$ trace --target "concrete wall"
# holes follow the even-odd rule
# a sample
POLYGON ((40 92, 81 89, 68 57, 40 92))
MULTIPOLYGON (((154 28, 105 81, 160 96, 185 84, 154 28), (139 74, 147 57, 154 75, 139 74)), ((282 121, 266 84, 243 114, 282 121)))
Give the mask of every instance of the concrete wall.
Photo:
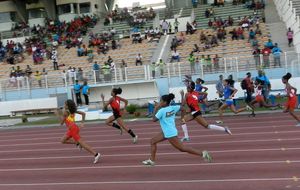
POLYGON ((53 108, 57 108, 57 98, 55 97, 51 98, 37 99, 27 100, 9 101, 4 102, 0 102, 0 107, 6 109, 0 109, 0 116, 4 116, 11 115, 11 111, 14 111, 28 109, 34 109, 53 108))
POLYGON ((17 12, 16 6, 15 5, 13 1, 3 1, 1 2, 0 3, 0 12, 17 12))

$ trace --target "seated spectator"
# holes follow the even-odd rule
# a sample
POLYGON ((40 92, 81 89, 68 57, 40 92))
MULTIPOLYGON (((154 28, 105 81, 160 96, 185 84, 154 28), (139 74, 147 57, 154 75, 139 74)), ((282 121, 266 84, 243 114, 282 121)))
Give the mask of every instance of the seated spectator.
POLYGON ((213 24, 213 23, 210 18, 208 22, 208 27, 211 28, 213 24))
POLYGON ((210 10, 207 8, 205 11, 205 17, 208 18, 210 17, 210 10))
POLYGON ((262 31, 260 29, 258 25, 255 31, 256 34, 258 35, 262 35, 262 31))
POLYGON ((136 57, 136 66, 141 65, 143 65, 142 58, 141 54, 139 53, 136 57))
POLYGON ((142 43, 142 40, 141 33, 135 33, 131 35, 132 39, 132 44, 141 43, 142 43))
POLYGON ((112 50, 113 50, 117 49, 117 45, 116 40, 112 40, 111 44, 112 42, 112 50))
POLYGON ((224 29, 220 28, 217 30, 217 37, 219 41, 223 41, 225 38, 226 33, 224 29))
POLYGON ((211 46, 214 47, 218 46, 218 44, 217 37, 214 35, 213 34, 211 41, 211 46))
POLYGON ((179 54, 175 48, 172 52, 171 62, 174 62, 172 61, 177 60, 178 63, 180 61, 180 57, 179 54))
POLYGON ((232 40, 238 40, 238 35, 236 30, 235 27, 231 33, 232 35, 232 40))
POLYGON ((251 45, 254 49, 259 46, 259 42, 255 36, 251 43, 251 45))
POLYGON ((84 49, 80 46, 78 46, 77 51, 77 56, 80 57, 84 55, 84 49))
POLYGON ((180 32, 180 34, 178 38, 177 39, 179 44, 181 44, 185 43, 185 36, 183 32, 180 32))
POLYGON ((237 31, 238 39, 239 39, 243 40, 244 38, 244 32, 242 28, 240 26, 237 31))
POLYGON ((113 62, 113 58, 112 60, 111 56, 108 56, 107 64, 108 63, 110 66, 113 62))
POLYGON ((88 49, 84 43, 82 47, 83 49, 83 56, 87 56, 88 52, 88 49))
POLYGON ((268 42, 265 43, 265 46, 270 49, 272 49, 274 47, 273 43, 271 39, 269 39, 268 42))
POLYGON ((200 33, 200 43, 204 43, 207 39, 207 38, 203 31, 200 33))

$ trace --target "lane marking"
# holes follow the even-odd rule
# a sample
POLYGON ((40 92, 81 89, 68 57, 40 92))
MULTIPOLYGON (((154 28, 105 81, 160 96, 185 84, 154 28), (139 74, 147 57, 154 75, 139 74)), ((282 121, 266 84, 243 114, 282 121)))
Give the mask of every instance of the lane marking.
MULTIPOLYGON (((9 172, 30 171, 43 171, 64 170, 73 170, 94 169, 107 169, 128 168, 146 168, 149 166, 145 166, 141 164, 139 165, 123 165, 115 166, 117 165, 111 166, 92 166, 72 167, 59 167, 39 168, 18 168, 0 169, 0 172, 9 172)), ((223 165, 221 166, 236 165, 245 165, 266 164, 283 164, 286 162, 284 161, 251 161, 249 162, 231 162, 209 163, 189 164, 178 164, 180 163, 174 164, 169 164, 155 165, 155 167, 186 167, 193 166, 191 167, 200 166, 218 166, 223 165)), ((291 161, 294 163, 300 163, 300 160, 294 160, 296 161, 291 161)))
POLYGON ((292 162, 290 160, 286 160, 286 163, 289 164, 292 162))
MULTIPOLYGON (((263 139, 259 140, 244 140, 226 141, 222 141, 202 142, 193 143, 191 142, 187 144, 191 145, 203 145, 222 144, 240 143, 244 143, 263 142, 273 142, 278 140, 276 139, 263 139)), ((40 148, 30 149, 10 150, 0 150, 0 153, 4 153, 27 152, 36 152, 55 151, 65 151, 78 149, 74 146, 75 147, 70 147, 69 145, 69 148, 40 148)), ((138 144, 134 144, 132 145, 124 145, 104 146, 96 146, 93 148, 98 149, 109 149, 118 148, 116 149, 125 148, 129 148, 146 147, 150 147, 150 144, 144 144, 140 145, 138 144)), ((296 141, 300 140, 300 138, 294 138, 296 139, 289 138, 291 139, 284 139, 284 141, 296 141)), ((166 142, 159 145, 162 146, 171 146, 166 142)), ((58 146, 63 146, 61 145, 57 143, 58 146)), ((86 142, 90 142, 92 141, 88 141, 86 142)))
POLYGON ((298 180, 299 179, 295 176, 293 176, 293 181, 297 182, 298 180))
POLYGON ((33 183, 13 184, 0 184, 0 186, 47 186, 76 185, 87 185, 108 184, 153 184, 174 183, 205 183, 226 182, 238 182, 238 183, 243 182, 247 182, 268 181, 290 181, 293 179, 291 178, 244 178, 242 179, 222 179, 198 180, 175 180, 155 181, 106 181, 98 182, 100 181, 90 182, 80 182, 76 181, 72 182, 52 183, 33 183))

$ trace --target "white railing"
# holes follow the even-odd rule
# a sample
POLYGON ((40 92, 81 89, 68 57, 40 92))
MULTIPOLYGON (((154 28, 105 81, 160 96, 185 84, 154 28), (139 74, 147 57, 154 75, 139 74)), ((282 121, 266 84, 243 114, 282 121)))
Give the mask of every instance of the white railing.
POLYGON ((200 77, 206 79, 209 74, 232 74, 236 79, 240 78, 240 71, 245 71, 255 70, 259 68, 284 68, 283 72, 291 72, 295 76, 300 76, 300 55, 295 52, 283 52, 280 57, 280 66, 275 64, 275 59, 271 54, 268 60, 262 55, 255 60, 252 55, 245 57, 231 57, 221 58, 219 61, 219 65, 198 64, 192 65, 187 61, 183 62, 178 62, 168 63, 162 66, 157 65, 154 72, 149 65, 113 69, 109 72, 99 71, 87 71, 80 74, 76 73, 73 77, 69 75, 65 76, 62 74, 53 74, 43 75, 39 82, 33 74, 31 77, 19 77, 16 79, 9 78, 0 80, 0 96, 3 92, 28 90, 29 91, 37 89, 66 88, 66 90, 74 84, 75 80, 77 80, 81 83, 86 80, 91 85, 101 85, 126 83, 136 81, 147 81, 159 78, 169 78, 169 80, 173 77, 177 77, 181 78, 185 75, 195 75, 200 77))

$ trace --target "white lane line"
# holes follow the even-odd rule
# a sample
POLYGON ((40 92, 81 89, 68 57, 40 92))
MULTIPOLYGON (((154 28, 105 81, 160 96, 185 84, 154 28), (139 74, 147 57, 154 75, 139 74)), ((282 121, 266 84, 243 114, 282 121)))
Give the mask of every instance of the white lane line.
MULTIPOLYGON (((115 166, 117 165, 109 166, 93 166, 73 167, 59 167, 39 168, 22 168, 4 169, 0 169, 0 172, 9 172, 30 171, 43 171, 64 170, 76 170, 97 169, 110 169, 131 168, 143 168, 148 167, 141 164, 139 165, 123 165, 115 166)), ((160 167, 186 167, 193 166, 191 167, 202 166, 218 166, 223 165, 221 166, 234 165, 245 165, 266 164, 286 164, 286 160, 282 161, 274 161, 270 160, 272 161, 252 161, 246 162, 248 161, 242 162, 230 162, 210 163, 189 164, 178 164, 180 163, 173 164, 169 164, 155 165, 155 168, 160 167)), ((292 160, 294 161, 290 161, 290 163, 300 163, 300 160, 292 160)))
MULTIPOLYGON (((42 140, 57 139, 55 140, 60 139, 60 137, 65 133, 57 133, 57 137, 48 137, 28 138, 21 138, 19 139, 15 137, 13 137, 10 139, 6 139, 0 140, 0 142, 7 142, 11 141, 13 142, 20 141, 24 142, 25 141, 42 140)), ((119 137, 120 135, 116 133, 117 134, 95 134, 95 132, 92 133, 96 135, 88 135, 85 131, 82 136, 86 138, 95 137, 119 137)), ((264 134, 275 133, 273 132, 266 132, 246 133, 234 133, 234 130, 231 129, 235 136, 239 135, 243 135, 243 134, 247 135, 252 134, 264 134)), ((136 133, 140 135, 143 134, 147 135, 148 134, 155 134, 159 132, 160 130, 161 129, 157 128, 157 131, 148 132, 144 132, 136 133)), ((201 132, 205 131, 202 127, 198 127, 197 125, 197 129, 190 129, 189 132, 201 132)), ((222 136, 225 134, 217 134, 209 135, 211 134, 207 134, 205 135, 201 135, 201 137, 215 137, 222 136)), ((253 128, 262 128, 260 127, 240 127, 237 129, 245 129, 245 130, 253 128)), ((278 133, 287 133, 290 131, 278 131, 278 133)), ((274 128, 274 126, 268 126, 268 128, 274 128)), ((294 132, 300 132, 300 130, 298 131, 291 131, 294 132)), ((280 127, 287 127, 283 125, 284 126, 277 126, 280 127)), ((180 129, 177 130, 181 131, 180 129)), ((41 133, 40 137, 42 135, 41 133)), ((116 140, 111 140, 114 141, 116 140)), ((1 144, 0 147, 2 146, 1 144)), ((5 146, 7 145, 2 145, 5 146)))
MULTIPOLYGON (((252 142, 256 142, 277 141, 293 141, 300 140, 300 138, 287 138, 289 139, 281 138, 276 138, 266 139, 264 136, 263 139, 256 139, 252 140, 252 139, 245 140, 225 141, 222 139, 224 141, 204 142, 199 142, 197 143, 205 144, 226 143, 233 143, 252 142)), ((16 147, 29 146, 50 145, 61 146, 60 139, 55 137, 56 141, 46 142, 30 143, 10 144, 4 144, 0 145, 0 147, 16 147)), ((276 132, 266 132, 250 133, 252 134, 246 133, 238 133, 234 135, 236 136, 251 135, 256 135, 275 134, 296 133, 300 133, 300 131, 284 131, 278 132, 274 131, 276 132)), ((86 140, 86 142, 91 143, 96 143, 115 142, 127 142, 130 140, 128 139, 107 139, 105 140, 86 140)), ((223 135, 220 134, 216 135, 191 135, 190 138, 193 139, 207 137, 225 137, 227 136, 229 140, 229 136, 222 134, 223 135)), ((148 137, 146 138, 139 138, 139 140, 149 140, 153 137, 148 137)), ((188 144, 192 144, 194 143, 190 143, 188 144)), ((192 130, 189 131, 192 132, 192 130)), ((88 139, 87 136, 86 139, 88 139)))
MULTIPOLYGON (((220 141, 202 142, 198 142, 192 143, 194 142, 187 143, 190 145, 202 145, 219 144, 244 143, 264 142, 278 142, 279 140, 278 138, 273 138, 275 139, 270 139, 250 140, 244 140, 224 141, 220 141)), ((77 149, 76 147, 72 148, 70 147, 68 148, 57 148, 59 149, 51 148, 47 148, 31 149, 11 150, 1 150, 0 153, 4 153, 27 152, 36 152, 55 151, 65 151, 77 149)), ((95 147, 93 148, 101 150, 104 149, 111 149, 115 148, 119 149, 124 148, 133 148, 144 147, 148 147, 151 145, 149 144, 144 144, 142 145, 137 144, 133 145, 125 145, 105 146, 95 147)), ((290 138, 286 139, 281 139, 280 138, 280 142, 287 141, 296 141, 300 140, 300 138, 290 138)), ((169 146, 168 142, 163 144, 160 144, 160 146, 169 146)), ((58 146, 61 144, 57 144, 58 146)))
POLYGON ((9 184, 0 184, 0 186, 57 186, 66 185, 64 186, 71 185, 71 186, 78 185, 90 185, 111 184, 154 184, 175 183, 206 183, 227 182, 234 182, 238 183, 245 182, 269 181, 291 181, 294 179, 290 178, 240 178, 234 179, 218 179, 200 180, 202 179, 196 180, 176 180, 146 181, 106 181, 98 182, 100 181, 88 182, 80 182, 76 181, 72 182, 52 183, 35 183, 9 184))
MULTIPOLYGON (((88 156, 87 155, 83 156, 57 156, 33 157, 27 157, 15 158, 17 157, 9 158, 1 158, 0 161, 11 161, 30 160, 49 160, 54 159, 52 160, 59 159, 76 159, 85 158, 89 158, 92 156, 88 156)), ((280 148, 270 148, 268 149, 247 149, 227 150, 220 150, 210 151, 210 153, 215 153, 219 154, 224 153, 245 152, 267 152, 278 151, 282 151, 282 149, 280 148)), ((103 154, 102 157, 130 157, 145 156, 149 156, 149 153, 133 153, 131 154, 103 154)), ((160 156, 171 155, 185 155, 185 153, 179 152, 173 151, 175 152, 169 152, 159 153, 160 156)), ((285 151, 290 151, 288 150, 295 151, 299 151, 300 149, 300 148, 296 148, 290 147, 292 148, 285 148, 285 151)))
MULTIPOLYGON (((44 129, 38 128, 41 131, 28 131, 30 132, 22 131, 18 131, 22 133, 23 134, 15 134, 10 136, 4 133, 14 133, 19 130, 15 129, 14 131, 3 131, 3 137, 11 137, 13 138, 17 136, 23 136, 38 135, 38 136, 42 135, 41 132, 47 131, 46 135, 47 134, 62 134, 59 132, 64 132, 65 128, 53 128, 47 129, 49 128, 44 129), (47 132, 51 130, 51 133, 47 132)), ((256 126, 254 125, 260 124, 264 124, 277 125, 278 123, 287 123, 285 122, 290 121, 292 120, 286 117, 276 117, 276 121, 267 119, 263 121, 259 121, 255 120, 253 122, 251 121, 247 121, 247 125, 256 126)), ((131 128, 132 127, 142 127, 144 128, 137 129, 135 130, 143 130, 152 129, 157 126, 158 127, 160 126, 157 122, 156 125, 152 122, 150 120, 149 123, 139 124, 135 124, 137 125, 130 123, 131 128), (148 128, 143 127, 144 126, 150 126, 149 128, 147 127, 148 128)), ((100 124, 99 122, 99 127, 96 127, 95 124, 86 124, 88 125, 92 125, 94 126, 90 128, 92 128, 96 131, 100 130, 104 128, 109 128, 104 124, 100 124)), ((240 124, 244 126, 245 122, 234 122, 239 119, 235 119, 230 121, 229 125, 238 125, 240 124)), ((198 126, 194 123, 188 124, 192 126, 198 126)), ((230 127, 231 129, 235 129, 235 127, 230 127)), ((274 120, 274 117, 269 118, 274 120)), ((88 130, 89 127, 84 128, 88 130)), ((285 124, 285 127, 289 125, 285 124)), ((92 132, 92 129, 88 131, 92 132)), ((244 121, 245 119, 240 120, 244 121)), ((262 128, 265 126, 261 126, 262 128)), ((2 136, 1 134, 0 132, 0 136, 2 136)))
POLYGON ((167 35, 162 47, 160 53, 156 62, 160 61, 158 60, 161 59, 164 52, 166 48, 167 43, 169 38, 169 35, 167 35))

